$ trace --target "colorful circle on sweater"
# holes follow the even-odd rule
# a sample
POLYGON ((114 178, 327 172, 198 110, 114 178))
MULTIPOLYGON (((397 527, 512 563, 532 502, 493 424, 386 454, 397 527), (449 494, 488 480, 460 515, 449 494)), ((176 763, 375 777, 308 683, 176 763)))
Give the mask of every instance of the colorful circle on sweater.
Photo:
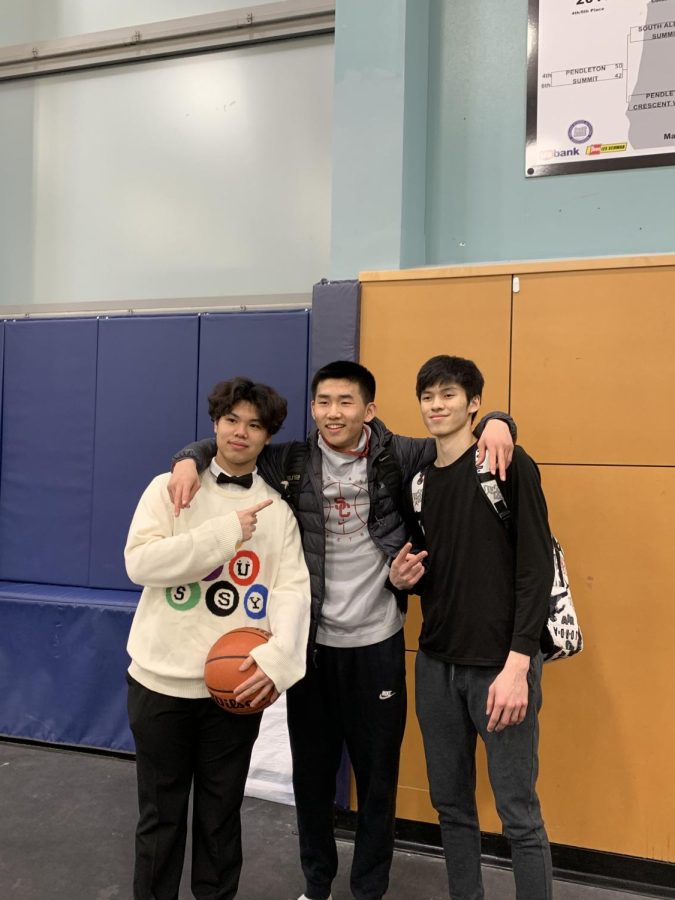
POLYGON ((241 550, 231 560, 229 566, 229 572, 230 576, 235 583, 245 586, 250 585, 254 582, 260 570, 260 560, 255 552, 248 550, 241 550))
POLYGON ((254 619, 263 619, 266 615, 267 609, 268 591, 267 587, 261 584, 254 584, 247 590, 244 600, 244 607, 247 617, 254 619))
POLYGON ((210 612, 215 615, 223 617, 233 614, 238 607, 240 598, 237 588, 231 583, 227 581, 218 581, 211 585, 206 592, 206 604, 210 612))
POLYGON ((198 603, 201 597, 201 591, 198 583, 185 584, 167 588, 165 592, 166 600, 172 608, 182 611, 194 608, 198 603))
POLYGON ((222 572, 224 568, 224 565, 221 565, 206 576, 201 579, 207 582, 212 581, 219 577, 222 572))

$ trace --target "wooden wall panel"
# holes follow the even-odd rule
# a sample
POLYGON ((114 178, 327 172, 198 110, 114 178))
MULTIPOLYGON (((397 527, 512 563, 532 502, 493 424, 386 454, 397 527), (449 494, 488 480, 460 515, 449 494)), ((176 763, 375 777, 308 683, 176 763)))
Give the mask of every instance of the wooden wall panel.
POLYGON ((653 269, 626 269, 617 271, 559 272, 521 276, 519 293, 514 296, 512 400, 511 411, 518 424, 523 444, 539 462, 661 465, 672 464, 675 441, 675 353, 675 266, 653 269))
POLYGON ((408 708, 406 729, 402 751, 397 802, 397 817, 414 821, 437 822, 437 817, 429 798, 429 791, 424 758, 422 739, 416 717, 414 700, 415 682, 415 652, 406 652, 407 683, 408 693, 408 708))
POLYGON ((397 432, 418 436, 425 435, 415 395, 415 380, 418 369, 431 356, 444 353, 471 358, 476 362, 487 380, 481 412, 497 409, 508 410, 509 340, 511 305, 511 278, 503 276, 416 283, 375 283, 362 285, 360 361, 374 372, 377 380, 377 414, 397 432))
MULTIPOLYGON (((673 862, 675 799, 670 759, 675 741, 672 702, 674 628, 672 559, 675 542, 675 421, 675 265, 575 271, 570 262, 563 271, 523 275, 514 301, 513 334, 510 329, 510 276, 503 274, 412 280, 374 280, 363 285, 361 360, 378 376, 378 404, 381 416, 395 431, 423 434, 413 390, 417 367, 432 354, 447 352, 475 358, 487 378, 483 409, 507 407, 511 364, 511 411, 519 425, 521 441, 540 464, 553 527, 565 547, 587 649, 578 658, 545 666, 539 789, 552 842, 673 862)), ((406 631, 411 709, 402 758, 398 816, 435 822, 428 796, 421 739, 414 713, 414 656, 420 624, 419 600, 413 598, 406 631)), ((486 781, 484 762, 479 758, 478 809, 484 830, 500 831, 486 781)))
POLYGON ((675 788, 671 772, 675 732, 672 710, 673 649, 675 642, 673 607, 673 540, 675 528, 675 468, 583 467, 543 466, 542 473, 552 526, 565 549, 572 589, 586 644, 578 658, 545 666, 542 721, 540 790, 550 837, 554 842, 664 860, 673 860, 675 788))
MULTIPOLYGON (((675 501, 675 468, 581 467, 543 466, 542 475, 553 527, 565 549, 571 583, 585 639, 585 651, 576 659, 548 664, 544 670, 544 705, 541 718, 541 765, 539 789, 550 839, 558 843, 656 859, 672 860, 671 843, 674 825, 675 787, 669 774, 675 732, 669 691, 675 636, 672 581, 672 544, 660 538, 673 533, 675 501)), ((428 796, 422 741, 414 711, 414 653, 408 652, 409 718, 403 749, 397 815, 415 820, 437 821, 428 796)), ((483 749, 479 743, 478 774, 478 804, 482 830, 501 831, 488 786, 483 749)), ((418 600, 410 602, 415 621, 419 620, 418 600)))
MULTIPOLYGON (((511 306, 511 277, 501 275, 493 277, 457 279, 450 281, 426 281, 418 283, 375 283, 362 286, 360 361, 374 372, 378 382, 377 399, 378 414, 396 432, 419 436, 426 435, 420 418, 414 389, 417 370, 432 355, 447 353, 471 358, 478 364, 487 381, 481 412, 497 409, 508 410, 509 349, 511 306)), ((430 803, 421 736, 414 712, 414 655, 411 651, 408 656, 409 715, 402 755, 397 814, 400 818, 436 822, 436 815, 430 803)), ((487 830, 499 830, 500 826, 490 794, 481 748, 479 752, 478 798, 482 827, 487 830)), ((418 599, 412 597, 406 630, 406 647, 412 651, 417 648, 421 617, 418 599)))
POLYGON ((404 632, 406 649, 412 651, 417 650, 422 620, 420 598, 412 595, 409 599, 408 610, 404 632))

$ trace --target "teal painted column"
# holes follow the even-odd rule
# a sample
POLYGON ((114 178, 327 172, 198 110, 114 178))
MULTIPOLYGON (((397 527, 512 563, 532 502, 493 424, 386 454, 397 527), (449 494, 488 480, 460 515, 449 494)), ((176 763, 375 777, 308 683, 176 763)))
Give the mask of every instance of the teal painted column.
POLYGON ((425 219, 429 24, 429 0, 336 0, 334 135, 332 204, 331 277, 348 278, 365 269, 388 269, 426 264, 425 219))

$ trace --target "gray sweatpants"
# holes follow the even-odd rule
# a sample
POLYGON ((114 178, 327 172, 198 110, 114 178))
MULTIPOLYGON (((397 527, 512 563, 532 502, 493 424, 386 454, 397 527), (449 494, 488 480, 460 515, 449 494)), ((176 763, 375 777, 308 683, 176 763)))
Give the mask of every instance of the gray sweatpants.
POLYGON ((481 900, 484 896, 481 875, 481 844, 475 797, 476 776, 475 763, 476 740, 479 733, 486 746, 489 777, 504 832, 511 842, 517 900, 552 900, 551 854, 535 787, 538 771, 538 713, 541 706, 541 654, 531 661, 528 677, 529 699, 526 717, 522 724, 509 726, 501 732, 488 733, 486 709, 488 690, 501 668, 451 665, 418 651, 416 665, 416 709, 423 737, 432 804, 438 813, 452 900, 481 900))

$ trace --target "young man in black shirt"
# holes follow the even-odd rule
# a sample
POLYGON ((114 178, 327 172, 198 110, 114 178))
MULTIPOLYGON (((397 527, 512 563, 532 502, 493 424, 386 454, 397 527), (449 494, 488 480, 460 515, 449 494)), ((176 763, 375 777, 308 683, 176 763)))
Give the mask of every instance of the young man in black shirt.
POLYGON ((416 665, 416 708, 423 736, 432 803, 438 812, 452 900, 480 900, 484 897, 481 876, 481 840, 475 800, 475 749, 478 734, 485 742, 490 780, 505 834, 511 841, 517 900, 550 900, 552 895, 550 850, 535 789, 538 767, 538 714, 541 704, 541 668, 540 637, 546 621, 554 570, 546 505, 536 464, 517 446, 506 480, 498 482, 513 525, 507 529, 478 482, 472 421, 479 407, 484 381, 473 361, 439 355, 426 362, 418 374, 416 388, 424 423, 436 442, 436 461, 412 480, 426 541, 426 550, 414 555, 408 543, 392 564, 390 579, 397 588, 408 589, 421 580, 423 622, 416 665))

